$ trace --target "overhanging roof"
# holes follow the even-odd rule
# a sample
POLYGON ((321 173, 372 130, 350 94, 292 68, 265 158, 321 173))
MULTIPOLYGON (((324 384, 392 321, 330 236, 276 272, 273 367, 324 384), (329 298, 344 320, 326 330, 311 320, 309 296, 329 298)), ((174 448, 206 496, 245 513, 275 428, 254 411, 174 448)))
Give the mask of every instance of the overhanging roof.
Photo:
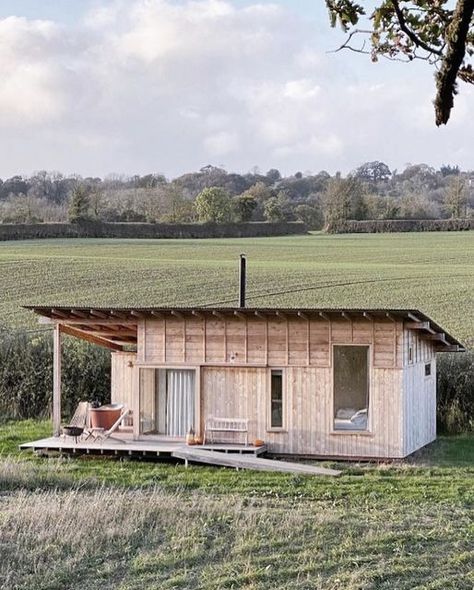
POLYGON ((435 343, 439 351, 465 351, 465 346, 425 314, 417 309, 351 308, 260 308, 210 307, 107 307, 39 306, 28 305, 23 307, 34 311, 47 323, 59 323, 63 332, 115 350, 122 350, 137 344, 137 327, 139 319, 159 319, 169 317, 201 317, 205 316, 224 317, 278 317, 283 318, 287 317, 304 319, 318 317, 324 319, 342 317, 347 320, 353 319, 403 321, 409 329, 418 330, 425 337, 435 343))

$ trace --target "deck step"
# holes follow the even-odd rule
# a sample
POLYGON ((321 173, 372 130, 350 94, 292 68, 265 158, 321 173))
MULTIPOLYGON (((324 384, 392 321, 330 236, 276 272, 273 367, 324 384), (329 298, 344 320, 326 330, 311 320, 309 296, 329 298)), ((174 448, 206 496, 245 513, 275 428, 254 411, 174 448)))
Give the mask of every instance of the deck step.
POLYGON ((206 464, 262 471, 267 471, 314 475, 327 476, 338 476, 342 473, 337 470, 313 466, 305 464, 254 457, 247 455, 240 455, 220 453, 199 449, 192 449, 184 447, 172 452, 173 457, 187 461, 206 464))

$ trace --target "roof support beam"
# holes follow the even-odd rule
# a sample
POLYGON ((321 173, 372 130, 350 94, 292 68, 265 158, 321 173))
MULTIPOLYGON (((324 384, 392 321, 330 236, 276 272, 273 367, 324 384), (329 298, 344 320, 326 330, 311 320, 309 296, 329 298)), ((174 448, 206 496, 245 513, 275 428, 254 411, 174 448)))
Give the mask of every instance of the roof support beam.
POLYGON ((110 318, 106 319, 90 318, 85 319, 83 318, 72 318, 69 316, 66 318, 53 318, 52 323, 61 322, 70 325, 75 325, 108 326, 137 326, 137 319, 123 320, 116 318, 114 319, 110 318))
POLYGON ((428 340, 443 344, 448 346, 451 344, 446 340, 446 336, 445 333, 438 333, 434 334, 426 335, 422 335, 423 340, 428 340))
POLYGON ((319 316, 329 322, 330 322, 330 318, 329 317, 326 313, 322 312, 319 312, 319 316))
POLYGON ((451 345, 446 345, 441 348, 438 349, 437 352, 465 352, 465 348, 458 345, 453 345, 449 344, 451 345))
POLYGON ((62 333, 70 335, 84 340, 94 344, 118 351, 123 351, 123 347, 110 341, 98 337, 83 331, 65 325, 61 325, 60 328, 62 333))
POLYGON ((302 312, 298 311, 297 313, 298 317, 299 317, 307 321, 309 319, 307 315, 302 312))
POLYGON ((80 311, 73 309, 72 308, 71 313, 75 316, 81 318, 89 318, 90 316, 90 314, 83 311, 80 311))
POLYGON ((114 317, 116 317, 120 319, 127 319, 129 316, 123 313, 121 313, 115 310, 110 310, 110 315, 114 317))
POLYGON ((411 313, 408 313, 407 316, 410 319, 414 322, 421 322, 421 320, 416 316, 411 313))
POLYGON ((106 338, 111 337, 132 337, 136 338, 137 334, 137 330, 131 330, 127 329, 123 330, 103 330, 105 331, 95 329, 91 330, 80 328, 86 332, 91 333, 100 337, 106 338))
POLYGON ((110 317, 108 313, 105 313, 97 310, 91 309, 90 311, 90 315, 102 319, 106 319, 110 317))
POLYGON ((182 320, 184 318, 183 314, 177 311, 173 310, 172 309, 171 314, 172 316, 177 317, 177 318, 182 320))
POLYGON ((405 327, 412 330, 417 330, 432 331, 430 325, 431 324, 427 321, 419 321, 415 322, 407 322, 405 323, 405 327))
POLYGON ((243 320, 247 319, 245 318, 247 317, 238 311, 234 311, 234 316, 238 317, 239 319, 243 320))
POLYGON ((133 310, 131 310, 130 313, 131 315, 140 319, 142 319, 146 317, 146 314, 133 310))
POLYGON ((62 337, 63 327, 58 324, 54 327, 53 346, 53 409, 52 413, 53 423, 53 434, 55 437, 59 437, 61 432, 61 396, 62 374, 62 337))
POLYGON ((69 314, 62 310, 54 309, 52 309, 51 312, 53 316, 56 316, 56 319, 60 318, 60 319, 69 317, 69 314))

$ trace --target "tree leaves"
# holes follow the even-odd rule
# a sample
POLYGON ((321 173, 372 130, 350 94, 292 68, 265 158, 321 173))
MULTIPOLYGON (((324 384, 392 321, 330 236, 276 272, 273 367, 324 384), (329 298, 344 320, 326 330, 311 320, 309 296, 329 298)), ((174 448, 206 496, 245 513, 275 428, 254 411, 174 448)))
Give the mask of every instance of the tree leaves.
POLYGON ((453 9, 451 0, 385 0, 378 4, 368 18, 373 30, 359 30, 355 28, 366 13, 364 6, 352 0, 326 0, 332 27, 339 23, 345 31, 349 33, 349 37, 339 49, 348 49, 370 55, 372 61, 377 63, 379 56, 394 60, 411 62, 416 59, 424 60, 437 69, 435 76, 437 92, 435 103, 436 125, 448 123, 454 102, 458 80, 474 84, 474 73, 472 64, 467 61, 474 55, 474 0, 458 0, 453 9), (367 51, 365 41, 360 48, 350 45, 355 36, 368 36, 372 48, 367 51))

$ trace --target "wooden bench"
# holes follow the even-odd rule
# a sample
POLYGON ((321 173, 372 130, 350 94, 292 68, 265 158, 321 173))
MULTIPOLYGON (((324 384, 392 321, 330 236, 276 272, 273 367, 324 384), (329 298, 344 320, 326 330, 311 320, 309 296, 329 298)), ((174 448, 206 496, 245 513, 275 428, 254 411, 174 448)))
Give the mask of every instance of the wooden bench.
POLYGON ((209 417, 206 421, 205 426, 203 444, 210 442, 211 444, 215 442, 215 433, 240 433, 244 435, 245 445, 248 446, 248 420, 239 418, 223 418, 209 417))

